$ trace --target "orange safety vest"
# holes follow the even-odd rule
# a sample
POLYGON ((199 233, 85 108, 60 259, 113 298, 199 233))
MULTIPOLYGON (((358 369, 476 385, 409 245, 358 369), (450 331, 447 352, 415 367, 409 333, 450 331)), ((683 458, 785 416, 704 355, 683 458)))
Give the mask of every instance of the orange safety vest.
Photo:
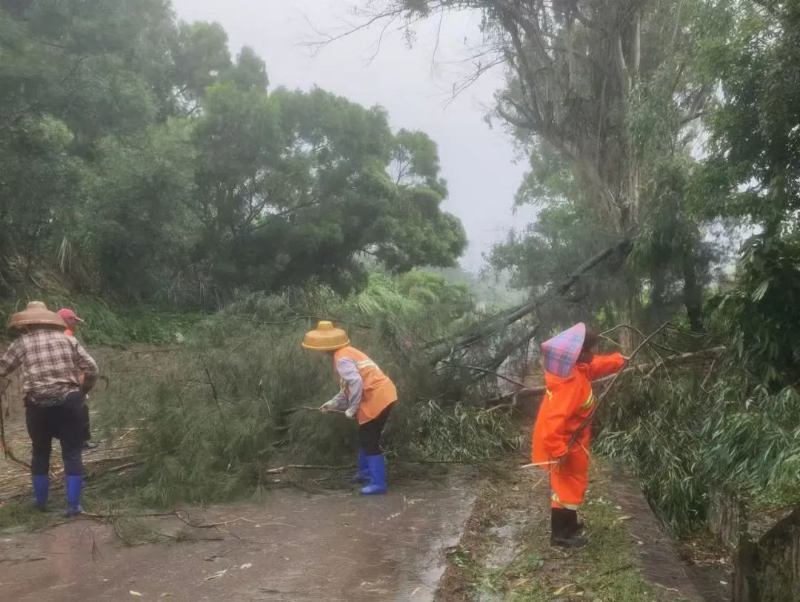
POLYGON ((349 394, 345 381, 340 378, 336 369, 336 362, 341 359, 349 358, 354 361, 363 382, 363 393, 357 416, 359 424, 363 424, 374 419, 390 405, 398 400, 397 390, 394 384, 366 354, 352 347, 345 347, 334 352, 334 370, 339 380, 345 396, 349 399, 349 394))

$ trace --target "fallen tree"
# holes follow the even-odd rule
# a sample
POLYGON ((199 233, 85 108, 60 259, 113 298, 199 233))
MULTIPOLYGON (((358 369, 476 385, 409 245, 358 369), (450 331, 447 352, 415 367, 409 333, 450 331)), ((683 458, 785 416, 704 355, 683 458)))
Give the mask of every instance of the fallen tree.
MULTIPOLYGON (((549 287, 543 294, 520 305, 490 318, 478 326, 451 339, 439 339, 428 344, 425 348, 433 350, 431 362, 434 366, 454 354, 483 342, 531 314, 548 302, 556 298, 566 296, 579 280, 586 274, 610 258, 616 257, 622 262, 632 250, 632 240, 624 239, 607 248, 580 265, 563 280, 549 287)), ((491 366, 498 367, 516 350, 536 336, 539 327, 538 323, 526 333, 525 338, 514 341, 500 350, 490 361, 491 366)))
MULTIPOLYGON (((643 374, 647 378, 660 368, 714 360, 727 350, 725 346, 719 346, 694 352, 681 353, 664 357, 656 361, 633 365, 623 370, 619 376, 635 373, 643 374)), ((478 371, 485 374, 492 374, 504 380, 521 387, 516 391, 499 399, 492 400, 486 403, 493 408, 506 407, 513 407, 519 405, 520 398, 539 398, 545 394, 547 387, 543 385, 530 387, 518 381, 476 366, 468 366, 467 369, 478 371), (508 399, 512 399, 511 403, 502 403, 508 399)), ((611 375, 591 382, 595 385, 613 381, 619 375, 611 375)))

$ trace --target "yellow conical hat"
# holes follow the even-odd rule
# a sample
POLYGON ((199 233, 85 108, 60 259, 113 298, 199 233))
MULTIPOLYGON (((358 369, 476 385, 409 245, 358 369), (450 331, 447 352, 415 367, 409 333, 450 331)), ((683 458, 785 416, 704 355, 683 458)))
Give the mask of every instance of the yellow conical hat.
POLYGON ((29 303, 24 311, 13 314, 9 320, 7 327, 11 329, 37 325, 51 326, 66 329, 67 326, 63 319, 54 312, 49 311, 44 303, 36 301, 29 303))
POLYGON ((348 336, 344 330, 335 328, 332 322, 328 321, 320 321, 315 330, 309 331, 305 336, 301 346, 307 349, 321 351, 331 351, 343 348, 350 344, 348 336))

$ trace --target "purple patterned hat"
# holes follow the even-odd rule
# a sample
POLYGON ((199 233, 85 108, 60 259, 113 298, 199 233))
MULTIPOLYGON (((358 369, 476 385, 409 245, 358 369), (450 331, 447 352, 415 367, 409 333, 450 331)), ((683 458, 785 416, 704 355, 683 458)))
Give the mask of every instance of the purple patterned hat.
POLYGON ((546 371, 560 377, 567 377, 572 370, 582 350, 586 334, 586 327, 584 323, 579 323, 574 326, 543 343, 541 347, 542 351, 544 367, 546 371))

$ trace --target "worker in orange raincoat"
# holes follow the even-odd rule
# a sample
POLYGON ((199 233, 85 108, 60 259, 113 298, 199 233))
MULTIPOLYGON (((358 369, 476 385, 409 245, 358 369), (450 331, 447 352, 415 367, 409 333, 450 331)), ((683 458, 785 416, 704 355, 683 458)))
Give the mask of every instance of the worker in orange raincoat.
POLYGON ((591 424, 581 427, 592 411, 595 401, 590 381, 619 372, 628 359, 618 353, 607 355, 594 355, 592 351, 598 337, 586 328, 585 324, 580 323, 542 344, 542 357, 545 374, 546 392, 533 430, 532 461, 550 472, 551 495, 551 544, 563 547, 581 547, 588 542, 581 534, 582 526, 577 519, 577 509, 583 502, 588 483, 589 449, 591 434, 591 424))
POLYGON ((380 447, 381 435, 390 413, 398 398, 396 387, 393 383, 367 355, 351 346, 346 332, 333 326, 330 321, 321 321, 316 328, 305 335, 302 345, 306 349, 325 352, 331 356, 335 374, 340 383, 341 390, 334 398, 322 405, 321 410, 344 412, 347 418, 359 420, 359 431, 358 480, 367 483, 361 490, 361 495, 382 495, 387 491, 385 460, 380 447))

